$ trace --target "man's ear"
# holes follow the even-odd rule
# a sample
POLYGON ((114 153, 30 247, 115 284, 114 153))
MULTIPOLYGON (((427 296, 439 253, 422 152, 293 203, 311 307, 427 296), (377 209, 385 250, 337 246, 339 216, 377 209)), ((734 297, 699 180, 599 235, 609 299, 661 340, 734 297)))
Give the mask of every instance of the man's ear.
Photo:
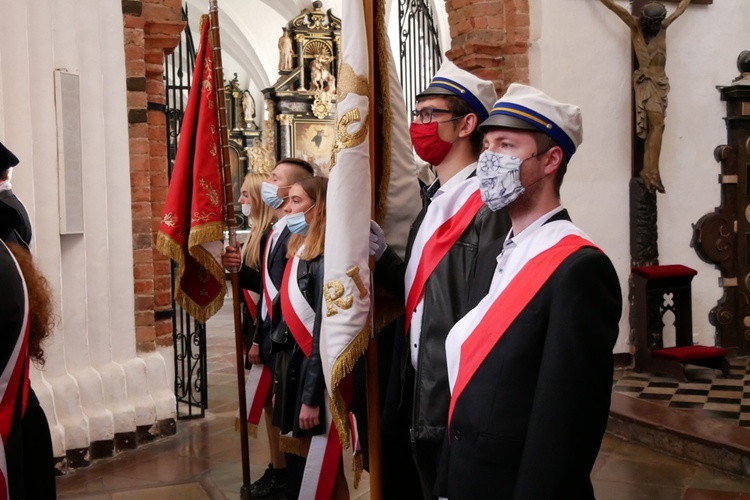
POLYGON ((465 116, 461 127, 459 131, 459 137, 466 137, 470 136, 473 131, 478 127, 479 123, 478 117, 475 113, 470 113, 465 116))
POLYGON ((564 154, 562 150, 559 146, 554 146, 545 153, 546 158, 544 171, 546 175, 552 174, 559 168, 562 163, 564 158, 564 154))

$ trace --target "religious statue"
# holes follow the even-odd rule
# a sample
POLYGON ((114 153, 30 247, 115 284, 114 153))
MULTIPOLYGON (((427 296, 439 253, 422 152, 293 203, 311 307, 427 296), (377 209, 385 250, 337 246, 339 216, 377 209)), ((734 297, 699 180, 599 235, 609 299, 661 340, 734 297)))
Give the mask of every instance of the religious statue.
POLYGON ((244 117, 246 128, 250 129, 254 129, 257 127, 254 121, 256 115, 255 110, 255 103, 253 98, 248 89, 243 91, 242 98, 242 105, 244 117))
POLYGON ((639 137, 645 140, 643 166, 640 175, 649 191, 665 192, 659 173, 659 162, 669 90, 669 81, 665 72, 666 56, 666 30, 686 9, 692 0, 681 0, 676 9, 669 17, 663 4, 654 1, 646 3, 640 12, 640 18, 632 15, 624 8, 615 4, 613 0, 599 0, 608 8, 624 21, 631 31, 632 44, 639 66, 633 74, 633 84, 635 95, 636 132, 639 137))
POLYGON ((293 55, 292 40, 289 35, 288 30, 285 26, 283 29, 283 34, 278 41, 279 57, 279 71, 288 71, 292 70, 293 64, 293 55))
POLYGON ((331 56, 325 55, 315 55, 309 66, 310 70, 310 91, 315 92, 322 91, 330 93, 335 93, 336 89, 335 82, 335 78, 328 68, 328 65, 331 60, 331 56))
POLYGON ((265 148, 259 138, 255 137, 252 146, 249 146, 243 149, 247 153, 248 161, 248 165, 251 171, 255 173, 269 174, 273 169, 275 162, 273 155, 265 148))

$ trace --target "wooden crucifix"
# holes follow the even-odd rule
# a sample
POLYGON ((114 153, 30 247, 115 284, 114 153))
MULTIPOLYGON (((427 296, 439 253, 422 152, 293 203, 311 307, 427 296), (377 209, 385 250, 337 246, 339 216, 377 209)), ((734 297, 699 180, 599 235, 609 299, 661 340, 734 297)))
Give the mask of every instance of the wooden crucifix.
MULTIPOLYGON (((650 0, 632 0, 630 11, 611 0, 598 0, 614 13, 630 28, 633 51, 633 90, 634 100, 633 127, 636 132, 633 137, 633 159, 630 195, 631 261, 632 266, 658 265, 656 192, 665 192, 659 173, 659 163, 669 87, 668 79, 665 71, 666 57, 666 30, 688 7, 690 0, 662 0, 678 4, 669 16, 664 4, 650 0)), ((691 0, 696 3, 710 4, 713 0, 691 0)))
POLYGON ((675 10, 668 17, 666 7, 658 2, 643 0, 636 0, 631 3, 631 12, 616 4, 614 0, 599 0, 604 5, 619 17, 630 28, 632 44, 638 67, 633 71, 633 86, 635 97, 635 127, 637 136, 645 141, 641 167, 639 172, 646 188, 651 192, 665 192, 659 173, 659 161, 669 89, 669 82, 665 71, 666 59, 666 30, 687 8, 692 0, 680 0, 675 10))

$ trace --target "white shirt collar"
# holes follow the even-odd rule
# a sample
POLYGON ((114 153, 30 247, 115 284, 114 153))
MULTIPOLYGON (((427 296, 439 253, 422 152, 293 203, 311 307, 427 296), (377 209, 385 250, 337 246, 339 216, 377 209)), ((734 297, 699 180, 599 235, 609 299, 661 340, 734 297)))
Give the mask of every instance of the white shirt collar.
POLYGON ((273 226, 273 231, 271 237, 272 238, 271 243, 271 250, 275 247, 276 243, 287 224, 287 215, 278 220, 273 226))
POLYGON ((526 239, 536 230, 546 223, 552 217, 563 210, 562 204, 558 206, 558 207, 543 215, 536 220, 517 235, 514 235, 512 229, 506 237, 505 245, 509 244, 511 239, 515 245, 519 245, 526 239))
POLYGON ((12 183, 8 180, 9 181, 0 181, 0 192, 9 191, 12 189, 11 184, 12 183))
POLYGON ((473 173, 476 168, 476 162, 475 162, 467 166, 457 173, 452 177, 443 185, 442 184, 432 198, 434 200, 442 194, 448 192, 452 189, 459 185, 469 177, 473 173))
POLYGON ((279 219, 273 224, 274 232, 278 231, 280 233, 286 227, 287 221, 287 215, 286 215, 279 219))

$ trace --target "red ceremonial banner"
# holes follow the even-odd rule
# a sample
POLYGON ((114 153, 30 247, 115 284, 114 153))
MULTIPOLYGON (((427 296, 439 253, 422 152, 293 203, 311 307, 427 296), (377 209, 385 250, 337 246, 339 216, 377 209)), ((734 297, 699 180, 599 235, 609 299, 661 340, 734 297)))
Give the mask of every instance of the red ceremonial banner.
POLYGON ((216 86, 224 83, 215 81, 213 62, 208 40, 209 23, 206 19, 201 29, 200 47, 197 55, 191 88, 183 119, 176 156, 157 239, 157 249, 178 263, 174 298, 188 313, 200 322, 204 322, 221 308, 225 292, 225 276, 223 268, 207 247, 212 244, 220 248, 223 235, 223 185, 221 175, 219 128, 216 98, 216 86))

